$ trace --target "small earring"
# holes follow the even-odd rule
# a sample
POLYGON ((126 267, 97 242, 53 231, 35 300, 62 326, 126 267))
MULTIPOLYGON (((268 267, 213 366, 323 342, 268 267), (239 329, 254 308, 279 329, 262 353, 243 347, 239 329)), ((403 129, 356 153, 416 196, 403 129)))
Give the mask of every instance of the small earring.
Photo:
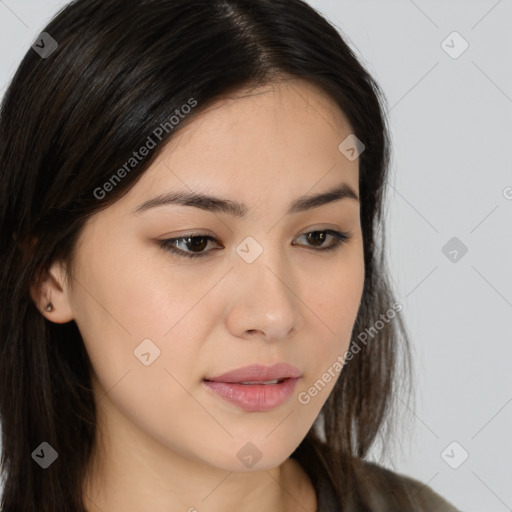
POLYGON ((45 309, 46 309, 46 311, 50 312, 54 310, 54 307, 52 303, 50 302, 48 302, 48 303, 45 309))

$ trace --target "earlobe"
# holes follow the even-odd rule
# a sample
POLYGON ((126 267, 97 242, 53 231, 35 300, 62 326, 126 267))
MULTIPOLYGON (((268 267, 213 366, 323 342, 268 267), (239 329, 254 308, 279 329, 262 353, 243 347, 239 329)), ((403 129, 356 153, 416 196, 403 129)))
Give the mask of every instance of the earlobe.
POLYGON ((30 289, 31 296, 36 306, 44 317, 55 323, 67 323, 74 319, 73 312, 71 306, 69 288, 65 276, 65 269, 60 261, 54 263, 48 271, 39 280, 39 285, 33 284, 30 289))

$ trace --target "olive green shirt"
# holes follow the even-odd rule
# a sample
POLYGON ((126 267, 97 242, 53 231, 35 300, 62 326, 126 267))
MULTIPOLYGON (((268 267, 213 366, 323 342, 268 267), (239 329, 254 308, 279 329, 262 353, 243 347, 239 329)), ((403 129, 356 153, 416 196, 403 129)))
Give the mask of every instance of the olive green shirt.
POLYGON ((343 498, 339 496, 334 486, 324 461, 308 443, 302 443, 300 448, 295 451, 292 455, 301 465, 309 476, 315 489, 317 498, 317 512, 462 512, 456 508, 426 485, 414 479, 397 473, 373 463, 360 460, 357 467, 353 492, 343 498))

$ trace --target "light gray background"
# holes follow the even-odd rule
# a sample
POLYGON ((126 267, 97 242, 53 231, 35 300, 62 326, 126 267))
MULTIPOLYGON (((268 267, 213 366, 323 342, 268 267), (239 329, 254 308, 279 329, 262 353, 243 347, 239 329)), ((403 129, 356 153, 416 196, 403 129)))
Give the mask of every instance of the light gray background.
MULTIPOLYGON (((400 404, 404 409, 411 408, 415 420, 400 446, 384 464, 427 483, 465 512, 500 512, 512 509, 512 473, 510 463, 512 448, 512 376, 509 370, 512 358, 512 139, 512 0, 449 1, 415 0, 309 0, 312 4, 336 25, 382 87, 389 102, 389 116, 394 146, 391 181, 387 189, 388 253, 398 295, 414 346, 417 394, 415 405, 400 404), (454 236, 469 249, 456 263, 443 254, 442 247, 454 236), (460 56, 452 57, 463 48, 463 40, 449 35, 456 30, 469 46, 460 56), (463 449, 470 455, 457 469, 451 468, 462 461, 463 449), (455 440, 458 444, 445 450, 455 440)), ((54 13, 68 1, 46 0, 0 0, 0 96, 22 57, 54 13)))

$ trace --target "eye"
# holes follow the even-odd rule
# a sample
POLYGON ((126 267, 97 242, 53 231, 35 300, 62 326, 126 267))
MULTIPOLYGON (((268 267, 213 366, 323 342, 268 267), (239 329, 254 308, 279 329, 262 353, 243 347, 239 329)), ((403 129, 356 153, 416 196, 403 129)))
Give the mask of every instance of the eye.
POLYGON ((162 240, 158 241, 158 244, 163 248, 179 256, 190 257, 202 257, 207 255, 204 250, 210 240, 215 240, 214 238, 208 235, 200 234, 190 234, 192 235, 162 240), (185 251, 179 248, 180 245, 183 245, 192 252, 185 251))
MULTIPOLYGON (((216 242, 216 239, 206 234, 192 233, 192 234, 180 237, 162 240, 157 240, 158 245, 164 249, 181 257, 185 257, 194 258, 207 256, 210 251, 204 251, 210 241, 216 242), (179 248, 181 244, 186 250, 179 248)), ((323 252, 336 250, 343 244, 350 240, 351 236, 348 232, 344 232, 328 229, 308 232, 303 234, 299 237, 306 237, 310 248, 317 252, 323 252), (332 243, 326 247, 322 247, 327 237, 331 237, 332 243)))

